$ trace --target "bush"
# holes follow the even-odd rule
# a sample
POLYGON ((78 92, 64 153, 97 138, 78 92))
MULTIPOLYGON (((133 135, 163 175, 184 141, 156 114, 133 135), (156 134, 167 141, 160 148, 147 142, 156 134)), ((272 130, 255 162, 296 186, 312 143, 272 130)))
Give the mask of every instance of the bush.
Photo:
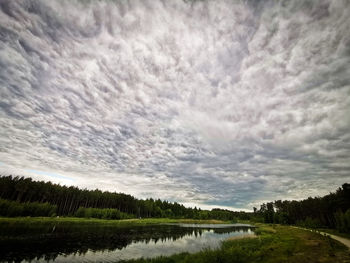
POLYGON ((25 216, 51 216, 56 213, 57 207, 57 206, 47 203, 29 202, 23 203, 1 199, 0 200, 0 216, 14 217, 25 216))
POLYGON ((340 211, 336 212, 334 215, 336 223, 336 229, 340 232, 346 233, 350 233, 350 209, 349 209, 344 213, 340 211))
POLYGON ((322 227, 322 225, 319 219, 316 219, 308 217, 303 221, 299 221, 298 220, 297 225, 302 227, 309 228, 313 229, 322 227))
POLYGON ((74 215, 77 217, 84 218, 89 218, 108 219, 124 219, 133 218, 133 216, 125 213, 120 212, 118 209, 113 209, 109 208, 103 209, 93 208, 89 208, 79 207, 79 208, 74 215))

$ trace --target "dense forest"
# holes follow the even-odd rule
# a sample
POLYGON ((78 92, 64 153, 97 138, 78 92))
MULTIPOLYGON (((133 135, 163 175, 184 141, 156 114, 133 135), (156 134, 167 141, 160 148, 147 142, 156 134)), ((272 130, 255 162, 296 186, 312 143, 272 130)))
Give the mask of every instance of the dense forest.
POLYGON ((7 176, 1 176, 0 181, 0 216, 71 216, 113 219, 156 217, 207 219, 236 220, 236 218, 244 219, 248 219, 247 215, 243 212, 236 212, 220 209, 214 209, 210 211, 193 208, 188 208, 178 203, 152 199, 140 200, 126 194, 96 190, 81 189, 71 186, 69 187, 42 181, 34 181, 30 178, 7 176), (32 208, 32 214, 28 208, 29 204, 32 208))
POLYGON ((335 193, 331 193, 325 196, 321 197, 308 198, 300 201, 289 201, 287 200, 283 201, 279 200, 262 204, 259 210, 254 207, 254 218, 267 223, 294 224, 306 227, 317 228, 336 228, 341 232, 345 232, 350 233, 350 184, 347 183, 342 185, 342 187, 337 189, 335 193))

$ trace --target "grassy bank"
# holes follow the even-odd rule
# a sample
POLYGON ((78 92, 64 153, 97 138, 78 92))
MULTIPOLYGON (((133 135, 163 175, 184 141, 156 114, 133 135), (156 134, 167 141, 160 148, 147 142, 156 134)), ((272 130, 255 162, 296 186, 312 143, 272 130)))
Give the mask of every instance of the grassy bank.
POLYGON ((350 258, 350 254, 346 247, 339 243, 327 237, 307 231, 286 226, 257 224, 259 227, 256 232, 259 236, 254 239, 250 238, 234 240, 228 240, 223 243, 221 248, 217 250, 207 250, 194 254, 184 253, 167 257, 161 257, 153 259, 145 259, 126 261, 129 263, 144 263, 148 262, 155 263, 197 263, 195 262, 212 263, 219 262, 223 263, 228 262, 233 263, 237 262, 244 263, 252 263, 256 262, 267 263, 281 263, 279 262, 300 263, 324 262, 328 263, 349 262, 350 258))
POLYGON ((44 225, 52 226, 57 225, 98 225, 121 226, 138 226, 154 224, 175 223, 202 224, 216 224, 231 223, 230 221, 212 220, 179 219, 159 218, 130 219, 118 220, 90 219, 85 218, 63 217, 15 217, 17 218, 0 217, 0 224, 3 228, 4 226, 11 227, 16 227, 26 225, 30 225, 32 226, 39 225, 43 226, 44 225))

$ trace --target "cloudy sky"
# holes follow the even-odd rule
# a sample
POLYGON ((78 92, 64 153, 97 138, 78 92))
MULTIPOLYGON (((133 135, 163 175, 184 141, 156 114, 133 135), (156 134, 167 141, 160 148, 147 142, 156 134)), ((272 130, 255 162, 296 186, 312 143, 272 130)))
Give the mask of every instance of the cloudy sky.
POLYGON ((68 0, 0 0, 0 173, 5 174, 14 173, 71 185, 128 193, 140 198, 152 197, 181 202, 189 206, 249 209, 265 200, 294 199, 326 194, 350 179, 350 0, 321 1, 253 1, 113 0, 90 1, 68 0))

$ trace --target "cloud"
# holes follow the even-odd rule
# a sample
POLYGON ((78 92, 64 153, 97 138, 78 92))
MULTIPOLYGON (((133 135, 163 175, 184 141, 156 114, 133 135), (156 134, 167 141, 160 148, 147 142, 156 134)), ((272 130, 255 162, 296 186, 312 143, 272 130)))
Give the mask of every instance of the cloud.
POLYGON ((0 9, 0 161, 16 168, 51 172, 72 178, 78 186, 126 192, 142 198, 152 197, 205 206, 221 206, 247 209, 260 201, 284 198, 303 198, 309 195, 323 195, 349 180, 350 146, 350 68, 349 2, 345 1, 242 2, 236 1, 97 1, 28 0, 20 1, 1 1, 0 9))

